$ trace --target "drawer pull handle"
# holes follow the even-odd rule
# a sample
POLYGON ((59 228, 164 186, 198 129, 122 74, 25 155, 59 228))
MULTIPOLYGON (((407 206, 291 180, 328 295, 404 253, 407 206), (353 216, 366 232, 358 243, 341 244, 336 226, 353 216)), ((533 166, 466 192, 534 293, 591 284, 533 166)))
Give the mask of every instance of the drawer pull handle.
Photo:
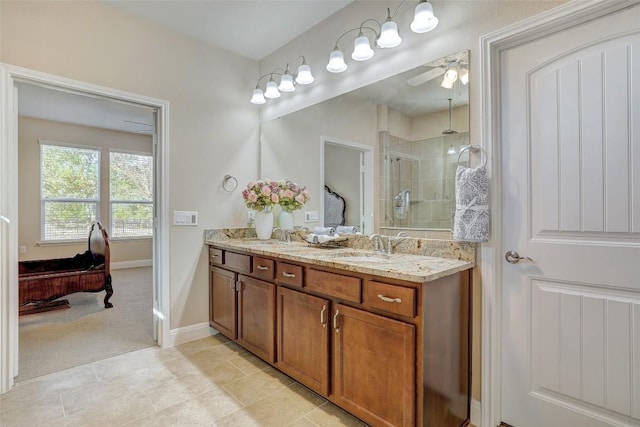
POLYGON ((400 303, 403 301, 399 298, 390 298, 385 296, 381 294, 379 294, 377 295, 379 299, 385 302, 394 303, 400 303))
POLYGON ((257 269, 259 270, 263 270, 264 271, 269 269, 269 267, 260 265, 257 265, 257 269))
POLYGON ((296 276, 296 275, 292 273, 282 272, 282 274, 284 277, 291 278, 295 278, 296 276))
POLYGON ((327 310, 327 306, 325 305, 324 304, 320 314, 321 325, 322 323, 323 328, 326 328, 326 324, 325 315, 327 310))
POLYGON ((336 331, 336 333, 340 333, 339 332, 337 321, 337 318, 339 314, 339 310, 336 310, 336 311, 333 318, 333 326, 336 331))

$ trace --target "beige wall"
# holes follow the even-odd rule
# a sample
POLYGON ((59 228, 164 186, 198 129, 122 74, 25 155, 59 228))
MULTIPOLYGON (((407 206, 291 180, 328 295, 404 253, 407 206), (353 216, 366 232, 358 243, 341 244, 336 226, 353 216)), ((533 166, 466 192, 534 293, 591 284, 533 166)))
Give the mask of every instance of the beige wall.
POLYGON ((222 190, 221 181, 225 174, 235 175, 241 185, 257 178, 259 158, 258 135, 258 111, 248 100, 258 74, 256 62, 208 45, 132 16, 97 1, 4 1, 0 1, 0 58, 2 62, 169 101, 169 154, 168 197, 170 210, 199 211, 199 225, 195 227, 169 227, 170 261, 171 329, 208 322, 208 278, 207 259, 203 243, 203 229, 244 226, 244 208, 239 191, 229 194, 222 190))
MULTIPOLYGON (((40 216, 41 212, 40 201, 40 140, 101 148, 101 169, 102 179, 100 191, 102 198, 100 218, 108 219, 109 204, 105 195, 109 194, 108 179, 108 149, 113 148, 151 154, 152 142, 151 136, 120 132, 24 117, 19 117, 18 126, 19 143, 18 147, 19 217, 19 245, 26 247, 28 253, 20 254, 20 260, 46 259, 68 257, 85 251, 87 247, 86 242, 49 245, 38 245, 41 235, 40 216)), ((120 241, 111 239, 111 262, 146 260, 152 259, 152 249, 151 238, 139 240, 120 241)), ((110 227, 108 221, 103 220, 103 224, 110 233, 110 227)))

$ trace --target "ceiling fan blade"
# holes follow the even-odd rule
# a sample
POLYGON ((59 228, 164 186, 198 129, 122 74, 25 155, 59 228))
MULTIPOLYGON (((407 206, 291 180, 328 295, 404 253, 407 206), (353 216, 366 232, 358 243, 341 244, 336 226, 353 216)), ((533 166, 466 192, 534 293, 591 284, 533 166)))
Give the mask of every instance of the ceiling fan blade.
POLYGON ((409 86, 415 87, 419 86, 435 78, 444 74, 446 69, 443 67, 437 67, 411 78, 406 81, 409 86))

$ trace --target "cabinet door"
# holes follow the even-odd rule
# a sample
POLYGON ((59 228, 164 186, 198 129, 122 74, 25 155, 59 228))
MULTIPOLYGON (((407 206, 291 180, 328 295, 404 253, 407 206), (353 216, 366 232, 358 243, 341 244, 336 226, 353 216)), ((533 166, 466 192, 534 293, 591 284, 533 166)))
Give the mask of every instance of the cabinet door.
POLYGON ((409 324, 338 304, 332 314, 333 346, 333 397, 337 404, 369 423, 378 426, 415 426, 416 403, 415 374, 416 364, 415 327, 409 324))
POLYGON ((209 312, 210 326, 216 329, 224 335, 231 339, 237 339, 236 320, 236 297, 235 284, 237 276, 236 273, 215 267, 210 267, 209 294, 209 312))
POLYGON ((318 393, 328 396, 329 390, 329 345, 328 347, 330 305, 328 300, 278 286, 277 321, 277 361, 276 366, 281 370, 318 393))
POLYGON ((238 331, 237 342, 256 355, 270 363, 275 362, 275 299, 276 293, 274 284, 241 275, 238 278, 238 331))

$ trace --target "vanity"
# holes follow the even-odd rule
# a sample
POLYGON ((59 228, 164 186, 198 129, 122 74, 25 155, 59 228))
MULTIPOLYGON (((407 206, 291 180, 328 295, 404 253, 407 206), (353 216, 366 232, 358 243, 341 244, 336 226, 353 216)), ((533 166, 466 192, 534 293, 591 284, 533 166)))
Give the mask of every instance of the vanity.
MULTIPOLYGON (((367 236, 354 236, 348 247, 329 249, 313 247, 298 239, 289 243, 216 233, 206 233, 205 238, 209 256, 209 321, 211 326, 252 353, 322 396, 373 426, 414 426, 447 427, 468 425, 470 412, 471 290, 471 272, 474 257, 461 248, 443 248, 451 257, 430 256, 407 253, 388 254, 371 250, 367 236)), ((406 239, 413 252, 427 250, 424 239, 406 239)))

